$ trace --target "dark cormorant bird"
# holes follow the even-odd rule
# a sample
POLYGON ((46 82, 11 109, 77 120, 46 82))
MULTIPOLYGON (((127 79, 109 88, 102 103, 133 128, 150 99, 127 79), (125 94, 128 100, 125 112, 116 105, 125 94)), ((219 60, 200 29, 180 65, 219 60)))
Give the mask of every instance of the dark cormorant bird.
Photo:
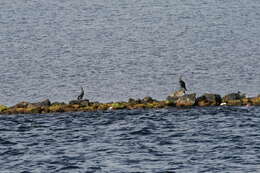
POLYGON ((183 81, 181 77, 179 79, 179 83, 182 90, 183 88, 186 92, 187 91, 185 82, 183 81))
POLYGON ((81 88, 81 92, 79 96, 77 98, 78 100, 82 100, 82 99, 84 95, 84 91, 82 87, 81 88))

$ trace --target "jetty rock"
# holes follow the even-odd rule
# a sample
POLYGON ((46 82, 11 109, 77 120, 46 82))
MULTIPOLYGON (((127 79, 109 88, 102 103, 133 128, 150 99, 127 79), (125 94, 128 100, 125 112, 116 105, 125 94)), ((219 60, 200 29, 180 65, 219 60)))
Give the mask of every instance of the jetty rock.
POLYGON ((185 95, 185 90, 181 89, 177 91, 176 91, 169 96, 170 97, 174 98, 178 98, 185 95))
POLYGON ((71 105, 76 105, 85 106, 89 106, 90 105, 90 101, 86 99, 84 100, 72 100, 68 103, 71 105))
POLYGON ((196 99, 196 105, 201 106, 218 106, 222 103, 222 99, 220 95, 216 94, 212 94, 206 93, 196 99))
POLYGON ((225 102, 229 100, 240 100, 244 98, 245 98, 245 94, 242 94, 238 92, 239 93, 232 93, 228 94, 223 97, 223 102, 225 102))
POLYGON ((140 101, 143 103, 151 103, 155 101, 157 100, 154 100, 152 97, 148 96, 147 96, 145 97, 140 101))
POLYGON ((246 98, 245 95, 246 94, 242 94, 239 92, 237 93, 232 93, 228 94, 223 97, 222 102, 229 106, 239 106, 247 104, 247 100, 243 100, 246 98))
POLYGON ((194 106, 196 102, 196 93, 191 93, 193 94, 187 94, 178 98, 176 102, 176 106, 178 107, 189 106, 194 106))
POLYGON ((256 97, 250 98, 249 101, 250 99, 249 104, 251 104, 256 106, 260 106, 260 95, 259 95, 256 97))
POLYGON ((185 95, 185 91, 181 89, 181 90, 176 91, 170 95, 168 96, 167 96, 166 100, 170 103, 168 104, 176 105, 177 100, 181 97, 185 95))
POLYGON ((4 105, 1 105, 0 103, 0 112, 4 111, 4 110, 8 109, 8 107, 4 105))
POLYGON ((17 104, 11 107, 14 108, 25 108, 40 107, 46 107, 51 106, 51 103, 49 99, 45 99, 45 100, 38 102, 32 103, 23 101, 18 103, 19 104, 17 104))
POLYGON ((185 90, 179 90, 168 96, 166 100, 156 100, 151 97, 145 97, 142 99, 135 99, 129 98, 128 102, 123 101, 106 103, 92 102, 88 100, 72 100, 68 103, 62 102, 55 102, 51 103, 49 99, 44 100, 39 102, 32 103, 24 101, 17 104, 13 106, 9 107, 0 104, 0 114, 42 114, 46 113, 67 112, 75 112, 98 111, 102 111, 122 109, 126 109, 130 110, 135 109, 156 109, 174 107, 181 107, 204 106, 220 106, 224 105, 229 106, 260 106, 260 95, 253 97, 245 97, 245 94, 237 93, 232 93, 228 94, 222 98, 217 94, 206 93, 196 99, 196 93, 189 94, 185 94, 185 90))

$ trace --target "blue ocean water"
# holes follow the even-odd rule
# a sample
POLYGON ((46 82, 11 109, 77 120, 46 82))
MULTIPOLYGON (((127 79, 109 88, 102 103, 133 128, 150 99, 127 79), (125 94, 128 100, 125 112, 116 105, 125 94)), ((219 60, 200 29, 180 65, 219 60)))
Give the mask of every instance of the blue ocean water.
MULTIPOLYGON (((86 97, 92 101, 123 101, 129 98, 141 98, 145 96, 151 96, 156 99, 163 99, 178 87, 178 79, 181 74, 186 83, 188 91, 200 94, 207 92, 223 94, 240 90, 250 96, 259 95, 260 73, 260 0, 200 0, 177 0, 173 1, 145 0, 135 1, 115 0, 111 1, 99 0, 92 1, 86 0, 0 0, 0 104, 13 105, 21 101, 35 102, 48 98, 52 101, 68 101, 75 98, 79 94, 81 85, 85 90, 86 97)), ((149 172, 260 172, 259 138, 259 108, 255 107, 215 107, 207 108, 118 111, 37 115, 0 115, 0 172, 149 172)))
POLYGON ((256 0, 234 0, 226 1, 220 0, 204 1, 189 0, 161 1, 157 0, 125 1, 120 0, 110 1, 98 0, 94 1, 84 0, 12 0, 1 0, 0 5, 0 103, 10 105, 23 101, 36 101, 48 98, 53 101, 67 101, 75 98, 80 90, 80 86, 83 86, 89 99, 103 102, 112 101, 126 100, 130 97, 137 98, 147 96, 151 96, 157 99, 163 99, 171 92, 178 87, 178 76, 182 75, 187 84, 188 90, 201 94, 205 92, 210 92, 222 94, 240 91, 252 96, 259 94, 260 74, 260 38, 260 2, 256 0))
POLYGON ((157 173, 174 172, 249 172, 260 172, 260 111, 259 107, 244 108, 240 107, 210 107, 212 108, 173 109, 117 111, 53 114, 43 115, 24 115, 0 116, 0 146, 1 150, 0 157, 0 172, 48 172, 53 173, 60 172, 64 173, 68 172, 112 172, 116 173, 129 172, 153 172, 157 173))

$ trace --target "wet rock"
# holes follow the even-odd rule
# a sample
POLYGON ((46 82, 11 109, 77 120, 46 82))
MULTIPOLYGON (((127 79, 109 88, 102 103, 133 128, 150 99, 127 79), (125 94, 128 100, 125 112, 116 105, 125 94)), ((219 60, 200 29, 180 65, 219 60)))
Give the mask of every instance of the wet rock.
POLYGON ((142 100, 140 99, 136 99, 136 100, 132 98, 129 98, 128 101, 129 104, 138 104, 142 103, 142 100))
POLYGON ((231 93, 223 97, 222 101, 224 104, 225 102, 227 106, 239 106, 244 105, 246 100, 243 101, 244 98, 245 100, 245 94, 242 94, 239 92, 235 93, 231 93))
POLYGON ((259 106, 260 106, 260 96, 252 98, 250 100, 252 104, 252 105, 259 106))
POLYGON ((8 110, 8 107, 4 105, 0 105, 0 113, 6 110, 7 108, 8 110))
POLYGON ((251 105, 252 103, 251 98, 243 98, 241 101, 242 105, 251 105))
POLYGON ((236 100, 228 100, 225 102, 227 106, 242 106, 243 105, 243 101, 238 99, 236 100))
POLYGON ((30 103, 28 102, 27 102, 24 101, 20 102, 12 107, 16 108, 27 108, 30 103))
POLYGON ((178 99, 183 96, 185 95, 185 90, 181 89, 182 90, 179 90, 171 94, 171 95, 166 98, 166 100, 167 100, 169 105, 174 106, 176 105, 178 99))
POLYGON ((178 100, 176 102, 176 106, 180 106, 178 107, 185 106, 194 106, 196 102, 196 94, 194 93, 192 94, 188 94, 178 98, 178 100))
POLYGON ((144 101, 141 99, 136 99, 136 100, 132 98, 129 98, 128 101, 128 103, 133 105, 134 104, 142 104, 144 101))
POLYGON ((64 107, 66 106, 60 105, 53 105, 47 108, 49 109, 44 111, 51 112, 65 112, 64 107))
POLYGON ((122 102, 115 102, 117 103, 113 103, 111 106, 112 109, 122 109, 126 108, 126 103, 122 102))
POLYGON ((240 100, 244 98, 245 98, 245 94, 241 94, 240 92, 236 93, 231 93, 223 97, 223 102, 228 102, 230 100, 240 100))
POLYGON ((66 105, 66 103, 64 102, 54 102, 50 105, 54 106, 52 105, 66 105))
POLYGON ((89 100, 72 100, 68 103, 71 105, 76 105, 85 106, 89 106, 90 104, 89 100))
POLYGON ((51 106, 51 103, 49 99, 47 99, 40 102, 32 103, 31 103, 26 107, 46 107, 51 106))
POLYGON ((129 98, 128 100, 128 104, 129 102, 131 104, 136 102, 136 100, 132 98, 129 98))
POLYGON ((175 102, 170 100, 166 100, 164 101, 166 106, 171 106, 169 107, 176 106, 176 103, 177 99, 175 102))
POLYGON ((152 109, 164 108, 168 106, 167 102, 165 101, 153 101, 155 102, 147 103, 145 106, 145 108, 154 108, 152 109))
POLYGON ((24 111, 23 112, 27 114, 38 114, 42 112, 42 108, 40 107, 27 107, 29 108, 24 108, 24 111))
POLYGON ((185 90, 181 89, 182 90, 179 90, 171 94, 170 97, 175 98, 181 97, 185 95, 185 90))
POLYGON ((135 104, 129 105, 126 107, 129 109, 145 109, 146 107, 146 105, 141 103, 137 103, 139 104, 135 104))
POLYGON ((166 102, 167 101, 169 105, 175 106, 177 101, 179 97, 173 97, 169 96, 166 98, 166 102))
POLYGON ((98 110, 107 110, 112 106, 109 104, 101 104, 98 106, 98 110))
POLYGON ((207 93, 203 95, 202 96, 197 98, 196 100, 196 104, 199 106, 217 106, 221 104, 222 100, 220 95, 216 94, 211 94, 207 93))
POLYGON ((143 103, 150 103, 154 102, 154 99, 152 97, 146 96, 148 97, 144 97, 142 100, 143 103))

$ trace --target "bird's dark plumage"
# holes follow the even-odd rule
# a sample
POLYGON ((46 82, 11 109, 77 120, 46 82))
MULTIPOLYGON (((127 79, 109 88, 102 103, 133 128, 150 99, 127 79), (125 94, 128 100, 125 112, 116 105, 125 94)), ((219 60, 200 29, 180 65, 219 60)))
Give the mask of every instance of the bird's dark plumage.
POLYGON ((181 76, 179 79, 179 83, 182 90, 183 88, 186 92, 187 91, 185 82, 181 79, 181 76))
POLYGON ((84 95, 84 91, 82 87, 81 88, 81 92, 79 96, 77 98, 78 100, 82 100, 84 95))

